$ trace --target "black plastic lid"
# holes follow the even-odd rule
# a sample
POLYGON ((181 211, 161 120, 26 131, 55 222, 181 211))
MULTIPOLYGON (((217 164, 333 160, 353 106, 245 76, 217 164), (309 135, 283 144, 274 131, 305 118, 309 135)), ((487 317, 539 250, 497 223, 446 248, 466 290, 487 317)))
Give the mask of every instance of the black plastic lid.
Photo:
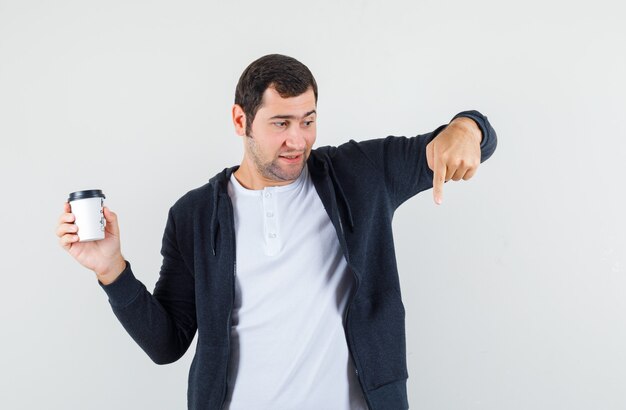
POLYGON ((78 191, 70 193, 68 200, 68 202, 74 201, 75 200, 91 198, 98 197, 106 198, 104 194, 103 194, 101 190, 84 190, 82 191, 78 191))

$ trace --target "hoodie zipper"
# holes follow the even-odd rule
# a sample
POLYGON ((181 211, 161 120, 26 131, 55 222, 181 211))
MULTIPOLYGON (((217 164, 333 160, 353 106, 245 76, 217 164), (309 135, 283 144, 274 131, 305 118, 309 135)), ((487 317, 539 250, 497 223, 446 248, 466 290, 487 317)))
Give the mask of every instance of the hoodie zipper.
MULTIPOLYGON (((350 295, 344 314, 345 332, 350 356, 354 364, 356 377, 361 387, 363 397, 369 409, 373 409, 366 393, 362 378, 358 371, 359 365, 353 352, 353 348, 348 329, 348 324, 347 320, 352 301, 357 291, 360 284, 358 276, 355 271, 350 265, 349 258, 347 254, 347 247, 346 250, 346 259, 349 269, 352 273, 355 283, 350 295)), ((341 235, 346 241, 341 220, 341 216, 338 216, 341 235)))
MULTIPOLYGON (((337 219, 339 223, 339 227, 340 235, 345 245, 341 247, 345 252, 344 256, 355 281, 353 289, 351 293, 344 313, 345 333, 348 350, 354 364, 355 370, 355 374, 361 387, 363 397, 369 409, 373 409, 367 395, 362 379, 362 375, 359 375, 359 363, 353 351, 353 345, 349 333, 347 320, 353 299, 360 285, 358 276, 355 271, 351 266, 341 215, 334 189, 333 183, 334 179, 332 175, 333 173, 329 168, 330 158, 323 164, 328 176, 327 184, 331 197, 331 202, 337 211, 337 219)), ((348 207, 347 203, 343 204, 348 207)))
POLYGON ((234 278, 236 274, 236 267, 237 263, 236 256, 236 241, 234 231, 234 218, 233 214, 232 203, 227 194, 227 201, 231 224, 230 224, 232 236, 231 243, 233 251, 233 270, 231 278, 231 303, 228 315, 227 324, 227 352, 226 369, 224 378, 222 398, 220 408, 223 410, 228 388, 228 379, 230 359, 231 325, 231 318, 235 294, 235 282, 234 278))

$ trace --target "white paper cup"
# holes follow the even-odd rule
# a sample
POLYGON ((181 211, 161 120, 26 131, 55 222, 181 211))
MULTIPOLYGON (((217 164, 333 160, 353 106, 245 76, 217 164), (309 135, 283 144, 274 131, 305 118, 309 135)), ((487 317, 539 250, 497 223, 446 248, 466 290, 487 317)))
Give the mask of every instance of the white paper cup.
POLYGON ((105 197, 101 190, 84 190, 73 192, 69 195, 68 202, 70 203, 71 211, 75 217, 75 223, 78 227, 78 232, 79 242, 85 242, 105 239, 105 230, 106 222, 103 213, 103 201, 105 197))

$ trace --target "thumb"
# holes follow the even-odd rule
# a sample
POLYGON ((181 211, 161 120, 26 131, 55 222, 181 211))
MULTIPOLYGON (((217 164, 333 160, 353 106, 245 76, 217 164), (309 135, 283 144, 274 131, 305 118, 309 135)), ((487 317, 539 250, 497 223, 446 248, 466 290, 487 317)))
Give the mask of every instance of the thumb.
POLYGON ((434 165, 435 167, 434 160, 434 141, 432 141, 426 145, 426 154, 427 164, 430 169, 434 171, 434 165))
POLYGON ((107 207, 103 207, 103 211, 106 222, 106 232, 119 237, 119 231, 118 220, 117 215, 113 212, 107 207))

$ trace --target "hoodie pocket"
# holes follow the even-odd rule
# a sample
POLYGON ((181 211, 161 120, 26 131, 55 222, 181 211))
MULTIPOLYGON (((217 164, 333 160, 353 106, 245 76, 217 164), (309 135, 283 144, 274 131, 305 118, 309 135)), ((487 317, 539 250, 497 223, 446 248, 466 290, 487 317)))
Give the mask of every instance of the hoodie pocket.
POLYGON ((408 378, 406 362, 405 311, 399 292, 395 289, 391 289, 353 302, 350 312, 350 330, 356 357, 362 370, 361 376, 367 391, 372 390, 385 384, 408 378))

